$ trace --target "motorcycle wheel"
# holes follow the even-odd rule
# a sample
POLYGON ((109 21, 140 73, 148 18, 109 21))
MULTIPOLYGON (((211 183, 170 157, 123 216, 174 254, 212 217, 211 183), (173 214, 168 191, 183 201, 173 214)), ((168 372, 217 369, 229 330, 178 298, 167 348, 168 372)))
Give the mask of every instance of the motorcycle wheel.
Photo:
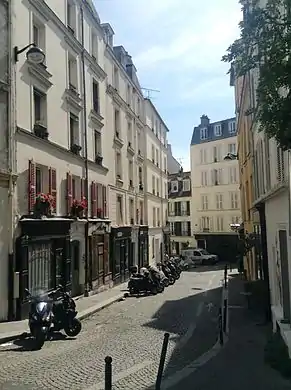
POLYGON ((82 324, 80 320, 76 318, 75 318, 70 321, 69 322, 64 328, 65 333, 70 337, 74 337, 78 335, 80 332, 82 328, 82 324))
POLYGON ((169 285, 173 285, 175 282, 175 278, 174 277, 170 277, 169 280, 169 285))
POLYGON ((164 281, 164 286, 166 287, 170 286, 168 285, 170 284, 168 279, 164 281))
POLYGON ((35 332, 33 344, 33 349, 36 350, 40 350, 43 346, 45 342, 46 336, 46 334, 40 329, 38 330, 35 331, 35 332))
POLYGON ((162 293, 163 292, 165 287, 164 288, 164 284, 163 286, 162 284, 158 286, 157 289, 158 293, 162 293))
POLYGON ((157 295, 158 291, 157 287, 153 286, 151 289, 151 294, 153 295, 157 295))

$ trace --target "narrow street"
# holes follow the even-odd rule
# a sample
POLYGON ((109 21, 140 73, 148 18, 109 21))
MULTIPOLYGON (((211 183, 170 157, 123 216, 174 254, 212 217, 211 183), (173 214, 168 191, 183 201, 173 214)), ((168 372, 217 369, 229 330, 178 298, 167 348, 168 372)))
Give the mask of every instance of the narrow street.
POLYGON ((164 332, 170 332, 170 339, 165 376, 170 376, 194 360, 214 345, 217 335, 217 315, 221 297, 221 290, 220 286, 223 275, 223 269, 205 267, 182 273, 180 280, 157 296, 137 298, 128 298, 109 307, 84 321, 82 333, 75 339, 61 338, 47 342, 41 351, 32 352, 26 351, 27 340, 0 345, 0 390, 63 389, 90 389, 104 389, 104 357, 109 354, 113 359, 113 375, 114 389, 136 390, 149 388, 155 381, 164 332))

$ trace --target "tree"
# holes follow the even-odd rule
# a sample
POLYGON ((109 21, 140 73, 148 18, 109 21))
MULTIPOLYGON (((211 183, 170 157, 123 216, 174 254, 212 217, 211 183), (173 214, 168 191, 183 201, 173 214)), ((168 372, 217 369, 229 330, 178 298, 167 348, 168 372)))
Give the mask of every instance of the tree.
POLYGON ((240 38, 234 41, 227 50, 226 54, 222 57, 222 61, 234 64, 235 77, 245 76, 256 68, 258 76, 258 83, 256 93, 256 106, 254 110, 255 118, 259 125, 259 130, 264 130, 269 138, 274 137, 280 147, 284 150, 291 149, 291 30, 291 23, 290 12, 291 0, 268 0, 264 8, 260 7, 258 0, 240 0, 244 16, 239 25, 240 29, 240 38))

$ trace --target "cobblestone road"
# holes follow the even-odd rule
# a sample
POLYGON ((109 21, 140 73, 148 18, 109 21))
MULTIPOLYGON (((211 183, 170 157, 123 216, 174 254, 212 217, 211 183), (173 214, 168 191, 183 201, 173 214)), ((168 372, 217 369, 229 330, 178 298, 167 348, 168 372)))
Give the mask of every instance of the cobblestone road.
POLYGON ((17 341, 12 344, 1 344, 0 349, 0 390, 26 390, 57 389, 64 390, 103 389, 104 373, 104 357, 109 354, 113 359, 114 389, 134 390, 147 389, 155 380, 164 332, 170 332, 170 338, 166 375, 170 375, 195 358, 215 342, 216 332, 216 315, 221 296, 220 283, 223 271, 202 269, 203 272, 184 272, 179 281, 157 296, 138 298, 129 298, 113 305, 84 321, 82 333, 76 339, 62 338, 47 342, 41 351, 29 352, 26 348, 28 341, 17 341))

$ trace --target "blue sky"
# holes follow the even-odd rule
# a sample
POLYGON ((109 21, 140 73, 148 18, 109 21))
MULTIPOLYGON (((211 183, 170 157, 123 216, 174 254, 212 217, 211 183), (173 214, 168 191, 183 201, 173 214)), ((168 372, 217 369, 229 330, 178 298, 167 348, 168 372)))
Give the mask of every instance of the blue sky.
POLYGON ((115 32, 114 45, 123 45, 132 57, 138 71, 138 76, 142 87, 159 90, 159 93, 152 93, 152 100, 169 128, 169 141, 172 145, 173 154, 177 159, 181 159, 184 169, 190 169, 189 159, 190 143, 193 127, 199 123, 201 114, 207 114, 212 121, 234 116, 234 90, 229 86, 228 65, 221 62, 221 57, 230 43, 238 36, 238 29, 237 25, 240 19, 240 7, 237 0, 208 0, 204 1, 186 0, 94 0, 95 5, 102 22, 109 22, 115 32))

